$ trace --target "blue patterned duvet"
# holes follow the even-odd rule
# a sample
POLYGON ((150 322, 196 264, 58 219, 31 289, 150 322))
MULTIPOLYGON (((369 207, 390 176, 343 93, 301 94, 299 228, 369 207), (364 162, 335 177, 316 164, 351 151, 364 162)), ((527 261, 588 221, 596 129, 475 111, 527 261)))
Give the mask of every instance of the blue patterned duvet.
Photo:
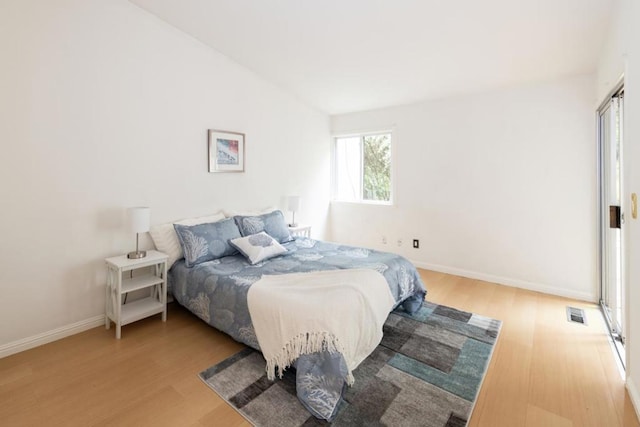
MULTIPOLYGON (((175 300, 212 326, 228 334, 236 340, 256 349, 260 350, 247 305, 247 293, 250 286, 265 274, 269 275, 355 268, 371 268, 383 274, 396 301, 396 306, 400 305, 411 314, 422 305, 426 292, 425 288, 414 266, 405 258, 389 253, 297 237, 294 241, 284 244, 288 253, 251 266, 242 255, 234 255, 199 264, 188 269, 183 260, 176 262, 169 272, 169 283, 175 300)), ((330 420, 335 414, 343 391, 347 372, 346 365, 339 354, 317 353, 299 358, 296 364, 297 374, 297 394, 303 404, 317 417, 330 420)))

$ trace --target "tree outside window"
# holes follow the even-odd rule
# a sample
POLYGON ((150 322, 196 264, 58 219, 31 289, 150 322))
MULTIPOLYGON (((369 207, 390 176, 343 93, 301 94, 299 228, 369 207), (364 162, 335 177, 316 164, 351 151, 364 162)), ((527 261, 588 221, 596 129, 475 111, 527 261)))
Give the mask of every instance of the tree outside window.
POLYGON ((391 133, 383 133, 369 134, 341 137, 335 138, 335 152, 334 175, 335 182, 334 197, 337 200, 357 202, 367 201, 383 203, 390 203, 392 186, 391 175, 391 133))

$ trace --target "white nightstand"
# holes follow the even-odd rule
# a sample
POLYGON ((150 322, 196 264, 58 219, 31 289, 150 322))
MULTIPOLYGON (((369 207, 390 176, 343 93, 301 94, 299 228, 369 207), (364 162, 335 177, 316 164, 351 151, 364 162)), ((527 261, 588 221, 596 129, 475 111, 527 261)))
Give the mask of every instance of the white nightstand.
POLYGON ((116 338, 121 339, 121 326, 131 323, 158 313, 162 313, 162 321, 166 322, 167 281, 167 262, 168 256, 160 252, 152 250, 147 252, 147 256, 139 259, 129 259, 124 255, 105 259, 107 266, 106 305, 105 327, 109 330, 111 320, 116 324, 116 338), (149 288, 149 296, 123 305, 122 300, 123 296, 129 292, 149 288), (146 267, 153 267, 151 272, 137 276, 123 278, 124 273, 146 267))
POLYGON ((295 226, 296 227, 290 226, 288 227, 291 235, 294 236, 298 236, 310 238, 311 236, 311 225, 299 224, 295 226))

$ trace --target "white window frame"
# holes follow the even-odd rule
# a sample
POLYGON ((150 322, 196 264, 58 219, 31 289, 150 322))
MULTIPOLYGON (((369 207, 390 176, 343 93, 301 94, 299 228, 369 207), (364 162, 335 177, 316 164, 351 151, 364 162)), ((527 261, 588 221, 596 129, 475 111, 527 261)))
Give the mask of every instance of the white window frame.
POLYGON ((331 169, 331 201, 339 203, 391 206, 395 204, 395 197, 396 191, 395 180, 395 164, 397 139, 395 129, 390 129, 359 131, 332 134, 331 152, 332 156, 331 169), (363 199, 363 176, 360 177, 361 183, 361 187, 359 193, 359 199, 355 200, 348 200, 337 198, 337 152, 336 147, 338 138, 352 138, 359 137, 361 146, 360 155, 360 173, 364 174, 364 150, 362 145, 365 137, 372 135, 379 135, 381 134, 389 134, 391 139, 390 162, 390 175, 391 180, 390 191, 390 197, 388 201, 372 200, 367 200, 363 199))

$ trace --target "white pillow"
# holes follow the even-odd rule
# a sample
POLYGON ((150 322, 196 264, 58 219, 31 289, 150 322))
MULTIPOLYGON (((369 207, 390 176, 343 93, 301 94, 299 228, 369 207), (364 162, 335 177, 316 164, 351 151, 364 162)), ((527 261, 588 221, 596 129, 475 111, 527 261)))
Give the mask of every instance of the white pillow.
POLYGON ((264 260, 268 259, 287 252, 287 249, 281 245, 272 237, 263 231, 255 234, 230 240, 230 244, 244 255, 252 265, 264 260))
POLYGON ((270 213, 280 209, 276 207, 269 207, 262 210, 241 210, 243 211, 227 210, 228 209, 223 210, 225 217, 230 218, 236 216, 257 216, 263 214, 270 213))
POLYGON ((181 246, 173 225, 174 223, 188 226, 216 222, 226 218, 224 214, 220 212, 213 215, 194 218, 189 218, 178 221, 163 224, 153 225, 149 232, 157 250, 168 255, 167 266, 168 270, 178 260, 184 257, 181 246))

